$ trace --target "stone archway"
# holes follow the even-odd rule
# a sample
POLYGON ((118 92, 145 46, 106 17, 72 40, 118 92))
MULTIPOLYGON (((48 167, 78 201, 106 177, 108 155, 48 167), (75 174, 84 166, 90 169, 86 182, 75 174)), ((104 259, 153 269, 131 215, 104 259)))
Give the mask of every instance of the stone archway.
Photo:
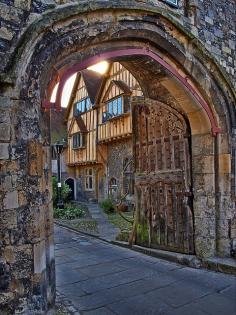
POLYGON ((175 21, 170 19, 164 12, 151 7, 143 8, 138 4, 132 10, 123 5, 111 7, 102 4, 94 7, 69 7, 64 11, 54 12, 54 18, 50 19, 51 13, 47 13, 28 27, 28 36, 22 37, 13 53, 2 77, 1 99, 6 130, 1 141, 1 168, 4 182, 0 200, 1 212, 1 252, 3 257, 2 268, 5 281, 1 288, 4 292, 3 309, 6 315, 15 310, 26 312, 35 310, 43 314, 53 307, 55 294, 53 239, 53 226, 50 175, 50 151, 49 112, 41 109, 42 102, 47 99, 54 83, 70 68, 82 61, 113 49, 127 49, 134 47, 155 51, 162 59, 167 61, 188 79, 208 104, 222 132, 214 138, 205 114, 182 85, 179 90, 177 81, 171 76, 167 76, 156 62, 153 68, 153 61, 136 59, 123 61, 130 66, 143 86, 147 97, 159 100, 162 96, 155 91, 164 91, 168 97, 165 101, 171 106, 179 106, 179 110, 189 117, 192 133, 191 137, 193 161, 195 223, 196 241, 196 252, 199 257, 218 255, 226 256, 230 254, 229 223, 235 208, 232 196, 232 173, 231 169, 232 145, 232 128, 235 128, 234 92, 217 65, 198 42, 175 21), (152 74, 156 76, 160 73, 160 80, 154 80, 151 86, 145 85, 145 80, 152 74), (143 75, 136 69, 145 64, 143 75))

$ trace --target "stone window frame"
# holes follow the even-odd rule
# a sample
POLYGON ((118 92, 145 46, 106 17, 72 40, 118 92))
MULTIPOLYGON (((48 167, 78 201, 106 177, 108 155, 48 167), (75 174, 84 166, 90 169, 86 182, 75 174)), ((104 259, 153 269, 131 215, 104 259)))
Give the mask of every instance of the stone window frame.
POLYGON ((110 178, 108 186, 108 195, 111 196, 117 192, 118 188, 118 183, 117 178, 113 177, 111 178, 110 178))

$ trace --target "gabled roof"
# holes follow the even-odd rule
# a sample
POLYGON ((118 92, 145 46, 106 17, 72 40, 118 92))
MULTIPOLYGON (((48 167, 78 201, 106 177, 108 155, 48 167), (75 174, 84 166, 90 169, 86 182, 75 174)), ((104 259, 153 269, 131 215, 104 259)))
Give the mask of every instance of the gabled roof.
POLYGON ((71 133, 74 123, 76 122, 79 128, 79 131, 83 133, 88 132, 88 131, 84 122, 84 121, 81 116, 77 116, 79 117, 73 117, 68 131, 68 133, 69 137, 72 133, 71 133))
POLYGON ((66 118, 68 118, 70 112, 73 105, 77 90, 81 77, 83 78, 88 94, 92 104, 94 105, 98 96, 103 82, 106 75, 102 75, 96 72, 91 70, 85 69, 78 73, 74 84, 67 109, 66 118))
POLYGON ((121 94, 128 94, 128 95, 132 94, 132 92, 129 86, 124 82, 120 80, 111 80, 110 84, 107 89, 104 96, 102 102, 103 100, 103 102, 107 100, 108 95, 113 86, 115 85, 121 90, 121 94))

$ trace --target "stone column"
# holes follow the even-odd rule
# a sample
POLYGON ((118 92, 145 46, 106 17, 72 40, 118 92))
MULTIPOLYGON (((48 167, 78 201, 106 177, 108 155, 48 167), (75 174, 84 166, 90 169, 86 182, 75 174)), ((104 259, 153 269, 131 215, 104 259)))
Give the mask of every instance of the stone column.
POLYGON ((218 183, 217 206, 218 210, 217 217, 216 216, 217 222, 216 230, 217 236, 217 242, 216 247, 217 251, 217 255, 224 257, 230 256, 231 245, 230 242, 231 226, 230 224, 235 214, 235 202, 232 197, 233 192, 231 186, 232 188, 232 178, 233 180, 232 171, 232 154, 229 149, 228 138, 227 134, 219 134, 217 139, 218 149, 218 154, 217 158, 218 162, 218 177, 217 175, 218 183))
POLYGON ((0 314, 45 314, 54 307, 55 291, 54 253, 53 242, 53 219, 52 215, 51 190, 50 151, 48 142, 44 143, 44 139, 41 134, 39 108, 32 108, 22 100, 17 99, 17 95, 0 96, 0 184, 0 305, 0 314))
POLYGON ((215 231, 216 227, 215 210, 215 177, 214 146, 214 138, 210 132, 205 134, 196 134, 192 136, 192 159, 194 199, 194 214, 195 236, 195 245, 196 255, 199 257, 207 257, 215 255, 216 240, 215 231))

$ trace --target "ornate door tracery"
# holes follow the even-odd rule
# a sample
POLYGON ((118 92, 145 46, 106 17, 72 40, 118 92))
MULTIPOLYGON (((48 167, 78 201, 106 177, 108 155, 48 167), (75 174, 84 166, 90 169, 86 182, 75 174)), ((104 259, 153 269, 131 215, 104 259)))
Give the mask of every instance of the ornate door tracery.
POLYGON ((138 243, 145 243, 149 246, 187 253, 194 253, 194 248, 193 213, 192 200, 189 131, 185 120, 182 115, 170 107, 158 102, 153 103, 147 105, 138 103, 133 106, 133 122, 135 175, 136 207, 138 215, 137 238, 138 243))

